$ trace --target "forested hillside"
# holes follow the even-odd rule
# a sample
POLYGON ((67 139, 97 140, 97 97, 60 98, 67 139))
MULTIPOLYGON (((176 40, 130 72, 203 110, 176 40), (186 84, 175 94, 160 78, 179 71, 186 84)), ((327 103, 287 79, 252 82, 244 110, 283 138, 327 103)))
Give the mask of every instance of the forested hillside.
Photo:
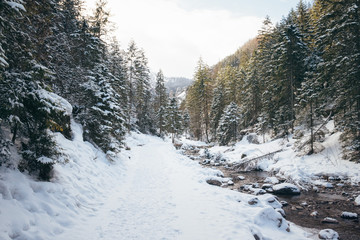
POLYGON ((343 157, 350 160, 359 161, 360 157, 360 37, 359 5, 357 0, 347 0, 333 1, 315 0, 313 4, 309 5, 302 1, 278 23, 273 24, 267 16, 257 37, 238 50, 234 55, 228 57, 213 67, 209 66, 200 59, 194 77, 195 83, 188 89, 186 107, 190 115, 191 134, 194 138, 227 144, 240 139, 242 134, 253 131, 259 134, 274 137, 284 137, 294 133, 298 138, 310 131, 310 136, 306 143, 309 155, 314 152, 314 143, 322 140, 322 130, 318 131, 324 123, 331 119, 335 120, 336 130, 342 132, 343 157))
POLYGON ((43 0, 27 1, 17 0, 0 2, 0 125, 0 165, 17 168, 46 180, 50 178, 53 164, 60 160, 53 139, 52 132, 60 132, 68 139, 72 139, 71 118, 80 123, 84 129, 84 138, 106 153, 111 161, 124 146, 123 140, 126 133, 132 130, 159 135, 171 134, 173 141, 177 135, 185 133, 196 139, 217 142, 224 145, 237 141, 247 132, 255 132, 264 136, 283 137, 292 134, 301 137, 310 131, 310 137, 305 143, 309 154, 314 152, 314 144, 322 140, 323 132, 319 130, 326 121, 335 120, 336 130, 342 132, 343 158, 360 161, 360 27, 358 2, 354 0, 332 1, 317 0, 310 6, 301 1, 280 23, 273 24, 267 16, 256 39, 250 40, 235 53, 212 67, 200 60, 194 74, 194 83, 188 88, 186 99, 179 110, 177 101, 169 98, 165 86, 165 77, 161 70, 157 73, 155 88, 151 87, 149 66, 144 51, 132 41, 126 49, 122 49, 114 36, 108 31, 109 13, 104 0, 98 0, 91 17, 82 16, 82 0, 43 0))
POLYGON ((45 180, 49 179, 52 167, 59 158, 52 136, 52 132, 60 132, 67 138, 72 139, 71 118, 82 124, 84 131, 84 139, 92 143, 107 154, 111 161, 123 146, 122 142, 127 131, 136 130, 146 133, 161 134, 165 132, 176 133, 180 131, 180 117, 176 102, 169 100, 164 87, 164 77, 161 70, 158 74, 155 92, 150 88, 150 72, 144 51, 138 48, 135 42, 131 42, 126 50, 121 49, 116 39, 108 40, 112 33, 107 31, 109 13, 104 0, 98 0, 92 15, 88 18, 82 15, 82 0, 43 0, 25 1, 19 0, 5 1, 1 0, 0 5, 0 120, 1 127, 0 136, 0 165, 19 168, 45 180), (15 161, 14 152, 19 153, 20 157, 15 161))

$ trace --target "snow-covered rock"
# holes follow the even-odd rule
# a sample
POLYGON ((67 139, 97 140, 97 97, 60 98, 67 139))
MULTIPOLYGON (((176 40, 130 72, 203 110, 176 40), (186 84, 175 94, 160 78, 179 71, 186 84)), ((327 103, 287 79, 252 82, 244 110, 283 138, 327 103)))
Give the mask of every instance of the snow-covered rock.
POLYGON ((267 177, 264 181, 265 183, 278 184, 279 182, 279 180, 275 177, 267 177))
POLYGON ((310 216, 315 217, 317 217, 319 215, 318 212, 319 211, 313 211, 310 215, 310 216))
POLYGON ((324 229, 319 232, 319 237, 320 239, 329 240, 338 240, 339 238, 339 236, 337 232, 331 229, 324 229))
POLYGON ((334 219, 336 218, 327 217, 325 218, 320 222, 324 223, 337 224, 339 223, 338 220, 334 219))
POLYGON ((342 212, 341 217, 341 218, 348 219, 356 219, 358 218, 358 214, 357 213, 349 212, 342 212))
POLYGON ((273 193, 275 194, 292 195, 298 195, 300 194, 300 190, 296 185, 288 183, 280 183, 282 184, 277 184, 273 186, 273 193))
POLYGON ((266 207, 268 208, 261 209, 255 217, 255 223, 260 226, 268 226, 270 225, 271 227, 280 228, 281 230, 289 232, 290 231, 289 224, 283 217, 281 214, 271 207, 266 207))
POLYGON ((355 205, 360 206, 360 195, 356 197, 354 201, 355 205))
POLYGON ((241 180, 245 180, 245 177, 240 175, 239 177, 238 175, 238 179, 241 180))

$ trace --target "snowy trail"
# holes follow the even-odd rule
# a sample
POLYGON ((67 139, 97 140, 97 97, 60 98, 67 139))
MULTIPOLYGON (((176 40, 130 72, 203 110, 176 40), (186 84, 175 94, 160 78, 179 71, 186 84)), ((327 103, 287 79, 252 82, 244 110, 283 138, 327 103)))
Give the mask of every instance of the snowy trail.
POLYGON ((212 186, 205 183, 205 179, 214 175, 214 171, 207 169, 203 169, 196 163, 178 154, 172 145, 157 138, 140 136, 144 144, 134 143, 131 147, 131 157, 126 164, 125 173, 117 179, 111 183, 114 187, 111 194, 104 200, 94 212, 85 217, 73 227, 61 234, 58 239, 157 239, 248 239, 254 240, 253 234, 266 236, 270 239, 306 239, 303 232, 297 230, 290 233, 285 231, 286 226, 277 227, 277 223, 272 222, 272 214, 276 213, 272 208, 261 203, 257 206, 251 207, 247 204, 248 196, 232 191, 212 186), (270 216, 269 222, 262 222, 265 213, 265 218, 270 216))

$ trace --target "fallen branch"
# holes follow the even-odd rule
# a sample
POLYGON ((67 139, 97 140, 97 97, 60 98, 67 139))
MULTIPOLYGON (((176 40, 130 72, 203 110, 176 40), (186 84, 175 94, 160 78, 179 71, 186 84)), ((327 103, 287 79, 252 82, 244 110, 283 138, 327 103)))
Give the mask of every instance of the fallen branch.
POLYGON ((282 149, 279 150, 262 155, 251 159, 246 160, 240 163, 238 163, 233 166, 232 165, 232 170, 238 170, 244 165, 248 163, 258 161, 266 158, 270 158, 274 156, 277 153, 282 151, 282 149))

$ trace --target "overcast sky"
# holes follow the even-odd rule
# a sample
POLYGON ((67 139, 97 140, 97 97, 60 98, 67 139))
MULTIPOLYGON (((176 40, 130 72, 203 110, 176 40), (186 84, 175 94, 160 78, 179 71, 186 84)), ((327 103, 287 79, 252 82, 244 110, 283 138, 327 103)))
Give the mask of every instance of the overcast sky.
MULTIPOLYGON (((156 72, 161 68, 165 76, 172 77, 183 77, 192 78, 197 61, 201 57, 210 66, 227 56, 233 53, 248 40, 256 36, 266 15, 269 15, 273 22, 277 22, 293 8, 295 8, 299 0, 108 0, 108 8, 111 13, 111 21, 115 23, 117 28, 115 34, 123 49, 127 48, 129 41, 132 39, 137 43, 138 47, 143 49, 149 61, 151 71, 156 72)), ((85 0, 88 7, 93 7, 95 0, 85 0)))

